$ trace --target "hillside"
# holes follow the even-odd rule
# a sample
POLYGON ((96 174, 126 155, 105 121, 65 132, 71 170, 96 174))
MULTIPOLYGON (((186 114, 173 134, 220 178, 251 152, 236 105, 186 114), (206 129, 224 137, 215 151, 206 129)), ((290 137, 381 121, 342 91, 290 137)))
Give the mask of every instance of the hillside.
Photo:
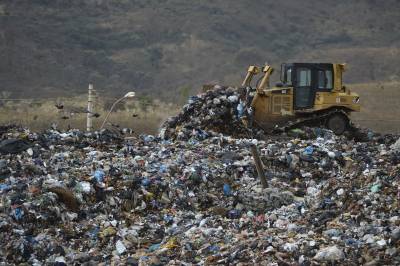
POLYGON ((76 0, 72 1, 52 0, 1 0, 0 5, 0 83, 0 91, 9 91, 16 97, 72 95, 86 91, 88 82, 93 82, 98 89, 104 93, 115 95, 132 88, 139 92, 158 96, 167 100, 177 100, 190 89, 192 94, 202 84, 212 82, 238 85, 249 64, 262 64, 266 61, 277 67, 283 61, 332 61, 349 63, 345 81, 352 83, 363 83, 385 81, 398 81, 400 76, 400 2, 396 0, 379 1, 375 0, 335 1, 320 0, 298 1, 294 0, 274 1, 259 0, 243 1, 129 0, 76 0))

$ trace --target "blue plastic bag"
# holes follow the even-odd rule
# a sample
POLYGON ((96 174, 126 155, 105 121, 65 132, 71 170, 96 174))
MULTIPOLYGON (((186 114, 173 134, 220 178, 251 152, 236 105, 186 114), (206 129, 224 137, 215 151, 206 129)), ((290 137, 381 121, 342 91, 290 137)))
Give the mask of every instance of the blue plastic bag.
POLYGON ((23 212, 22 208, 19 207, 15 209, 14 212, 14 216, 16 220, 21 220, 24 214, 24 210, 23 212))
POLYGON ((309 146, 305 148, 304 153, 306 155, 312 155, 314 150, 315 149, 311 146, 309 146))
POLYGON ((94 174, 94 177, 98 183, 103 182, 104 180, 105 175, 104 171, 99 169, 100 170, 96 170, 94 174))
POLYGON ((231 188, 229 184, 224 184, 223 187, 223 191, 225 196, 230 196, 232 193, 231 188))

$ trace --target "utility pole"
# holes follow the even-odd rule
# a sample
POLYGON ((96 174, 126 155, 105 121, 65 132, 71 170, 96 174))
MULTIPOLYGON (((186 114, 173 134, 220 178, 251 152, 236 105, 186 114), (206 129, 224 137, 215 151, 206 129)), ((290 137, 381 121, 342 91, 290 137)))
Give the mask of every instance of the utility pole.
POLYGON ((88 132, 92 131, 93 127, 92 121, 93 117, 93 111, 94 94, 93 85, 91 84, 89 84, 88 93, 88 103, 87 112, 88 110, 87 117, 87 130, 88 132))

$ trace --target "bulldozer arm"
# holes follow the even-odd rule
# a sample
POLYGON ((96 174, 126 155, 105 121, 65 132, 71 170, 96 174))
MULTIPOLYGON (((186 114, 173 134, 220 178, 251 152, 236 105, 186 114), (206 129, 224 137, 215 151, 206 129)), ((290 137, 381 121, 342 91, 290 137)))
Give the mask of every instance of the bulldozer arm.
MULTIPOLYGON (((293 88, 289 87, 283 88, 270 88, 270 77, 274 70, 271 66, 266 65, 256 71, 259 73, 263 72, 263 75, 259 81, 255 90, 253 90, 251 97, 246 97, 246 114, 242 120, 242 123, 247 127, 253 127, 254 125, 267 131, 273 130, 276 126, 280 126, 284 125, 293 118, 294 113, 293 106, 293 88)), ((244 84, 248 84, 250 78, 254 77, 254 72, 252 68, 249 68, 244 84)))

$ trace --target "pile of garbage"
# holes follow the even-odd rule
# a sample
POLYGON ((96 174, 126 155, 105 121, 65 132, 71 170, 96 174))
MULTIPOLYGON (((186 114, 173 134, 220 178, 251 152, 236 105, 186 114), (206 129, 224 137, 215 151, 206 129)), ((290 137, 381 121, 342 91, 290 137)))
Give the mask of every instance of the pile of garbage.
MULTIPOLYGON (((171 117, 164 122, 160 129, 160 137, 164 139, 179 140, 188 140, 192 138, 200 139, 204 139, 216 133, 227 135, 237 138, 249 138, 264 139, 273 137, 278 134, 285 133, 290 129, 294 129, 288 134, 296 135, 296 128, 292 125, 295 123, 289 123, 285 126, 276 126, 266 131, 262 128, 258 124, 251 115, 254 111, 250 106, 255 92, 246 90, 249 88, 243 88, 225 87, 218 85, 214 85, 211 89, 197 95, 190 97, 188 102, 176 116, 171 117)), ((374 134, 367 129, 363 129, 353 124, 345 134, 348 138, 360 141, 368 141, 368 134, 374 134)), ((301 127, 306 126, 304 122, 301 127)), ((309 122, 308 126, 312 125, 309 122)))
POLYGON ((368 142, 356 142, 319 128, 297 129, 290 134, 264 140, 239 138, 203 131, 208 135, 190 134, 173 141, 150 135, 128 137, 107 131, 88 133, 72 130, 65 132, 51 130, 38 134, 22 128, 7 128, 1 131, 0 154, 0 264, 13 264, 26 263, 32 265, 54 264, 59 265, 81 264, 150 265, 229 264, 254 265, 306 265, 326 263, 379 265, 400 264, 400 146, 397 141, 398 136, 370 134, 368 142), (249 145, 258 146, 266 174, 268 187, 261 187, 249 145))
POLYGON ((179 114, 168 119, 161 127, 161 134, 162 138, 185 140, 189 139, 194 136, 204 139, 208 136, 209 132, 216 132, 236 137, 250 137, 254 136, 258 133, 256 128, 250 129, 244 126, 241 120, 245 115, 247 106, 241 96, 246 94, 233 87, 223 87, 216 84, 213 89, 194 96, 190 97, 188 103, 184 106, 179 114))

